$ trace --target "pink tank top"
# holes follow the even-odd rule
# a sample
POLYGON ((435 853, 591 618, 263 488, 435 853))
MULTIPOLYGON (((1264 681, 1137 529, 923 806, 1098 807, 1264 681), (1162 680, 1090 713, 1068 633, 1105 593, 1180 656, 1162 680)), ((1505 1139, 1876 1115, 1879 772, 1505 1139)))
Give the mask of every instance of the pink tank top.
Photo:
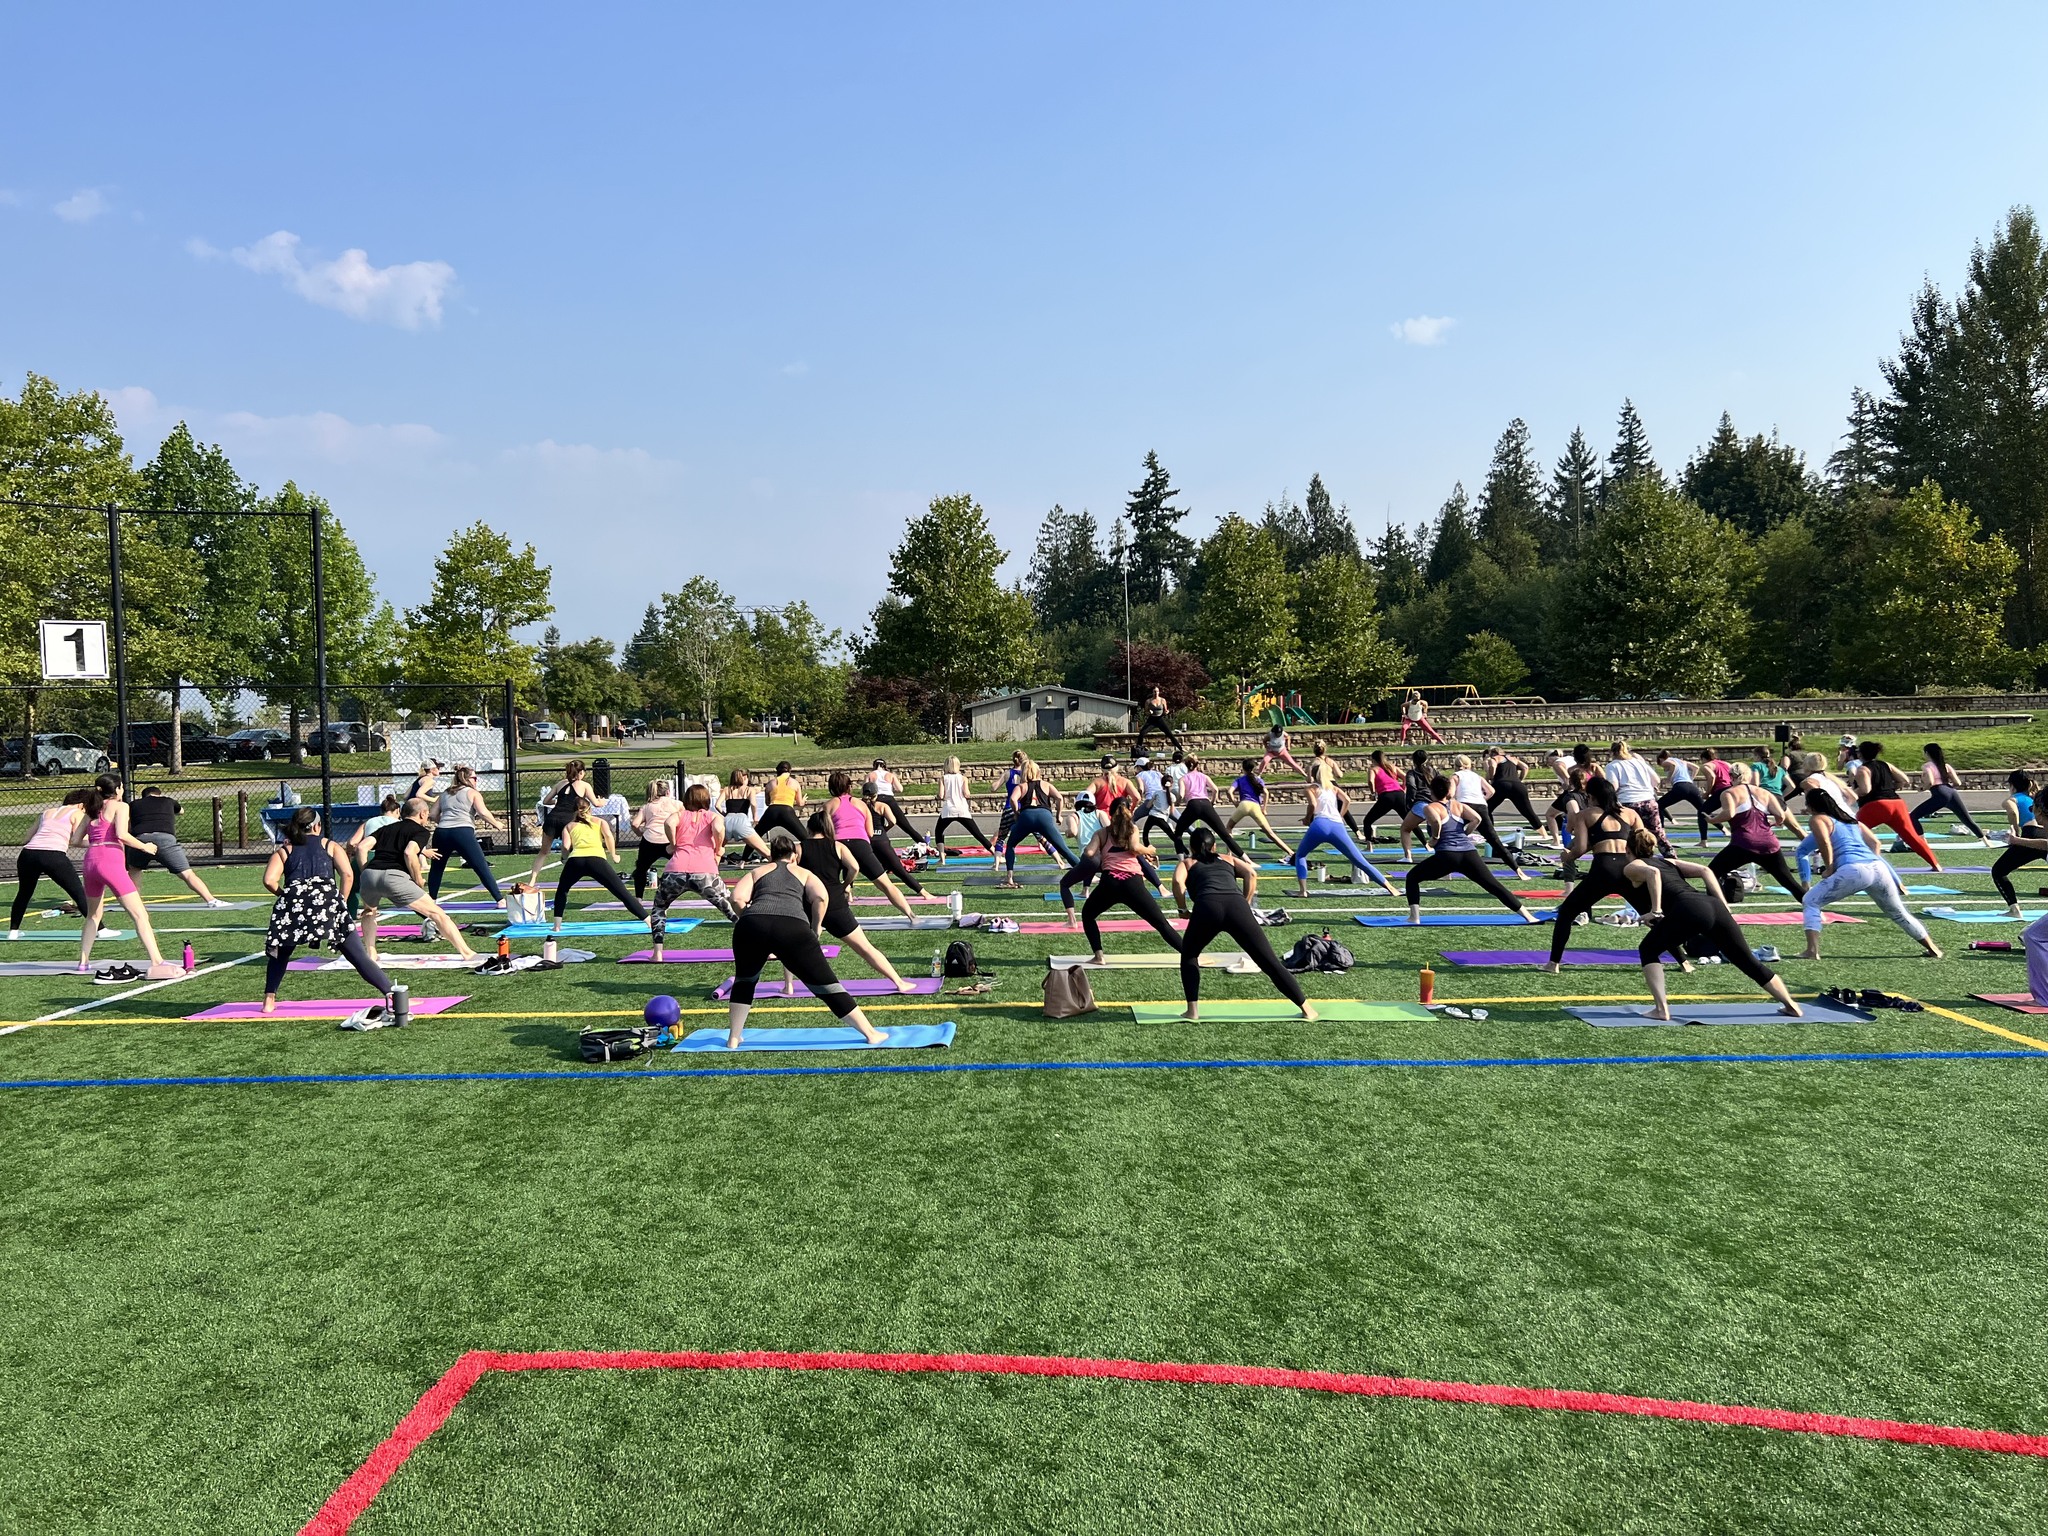
POLYGON ((1140 873, 1140 860, 1136 854, 1126 849, 1115 847, 1107 847, 1102 855, 1102 866, 1105 874, 1118 877, 1134 877, 1140 873))
POLYGON ((1206 773, 1199 770, 1191 770, 1183 776, 1181 791, 1184 802, 1199 799, 1214 799, 1214 789, 1213 782, 1206 773))
POLYGON ((678 873, 708 874, 717 872, 716 846, 723 823, 722 815, 709 809, 681 811, 675 822, 672 854, 667 867, 678 873))
POLYGON ((94 848, 117 847, 121 845, 111 816, 103 816, 90 823, 88 830, 88 846, 94 848))
POLYGON ((870 829, 861 807, 849 795, 839 797, 832 802, 831 812, 835 836, 841 841, 870 839, 870 829))
POLYGON ((1386 768, 1375 765, 1372 772, 1373 787, 1376 794, 1380 795, 1397 794, 1402 790, 1402 782, 1399 777, 1386 768))
POLYGON ((24 845, 25 849, 64 852, 71 844, 73 807, 60 805, 44 811, 34 832, 24 845))

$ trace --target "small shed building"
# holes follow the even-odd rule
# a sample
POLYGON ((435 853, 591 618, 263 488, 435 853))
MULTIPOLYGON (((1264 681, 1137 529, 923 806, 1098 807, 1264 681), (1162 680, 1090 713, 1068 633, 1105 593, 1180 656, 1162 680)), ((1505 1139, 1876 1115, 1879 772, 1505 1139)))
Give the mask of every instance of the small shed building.
POLYGON ((1097 732, 1124 732, 1134 728, 1135 700, 1053 685, 978 700, 966 707, 970 738, 984 741, 1058 739, 1097 732))

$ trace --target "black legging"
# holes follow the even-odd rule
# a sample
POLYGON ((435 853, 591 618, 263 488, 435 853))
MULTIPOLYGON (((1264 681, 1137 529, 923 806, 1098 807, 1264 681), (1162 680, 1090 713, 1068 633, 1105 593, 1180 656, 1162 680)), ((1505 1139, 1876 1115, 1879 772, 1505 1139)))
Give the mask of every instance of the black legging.
POLYGON ((1176 837, 1174 823, 1169 817, 1157 814, 1147 813, 1144 818, 1138 834, 1149 847, 1152 831, 1155 826, 1164 831, 1177 849, 1179 845, 1176 837))
MULTIPOLYGON (((336 947, 341 956, 347 959, 364 982, 381 995, 388 996, 393 985, 387 974, 371 959, 359 933, 351 929, 336 947)), ((287 970, 296 945, 285 945, 272 952, 266 948, 266 994, 275 994, 287 970)))
POLYGON ((1176 750, 1184 750, 1184 745, 1180 736, 1173 728, 1167 714, 1148 714, 1133 748, 1133 756, 1141 754, 1150 735, 1156 731, 1163 733, 1176 750))
POLYGON ((795 807, 785 804, 772 804, 765 807, 756 824, 756 833, 765 839, 769 831, 777 827, 785 829, 801 841, 807 834, 795 807))
POLYGON ((1677 782, 1656 801, 1660 814, 1676 803, 1684 802, 1692 806, 1697 816, 1700 841, 1704 844, 1707 839, 1710 828, 1708 819, 1711 809, 1695 782, 1689 781, 1677 782))
POLYGON ((1406 793, 1376 793, 1372 807, 1354 827, 1354 831, 1363 836, 1369 846, 1373 841, 1372 828, 1381 817, 1392 813, 1398 822, 1408 814, 1411 803, 1406 793))
POLYGON ((1280 963, 1263 928, 1256 921, 1249 904, 1237 893, 1199 892, 1193 899, 1187 930, 1181 938, 1180 971, 1184 997, 1191 1004, 1198 1000, 1200 989, 1200 954, 1218 934, 1229 934, 1283 995, 1298 1008, 1305 1003, 1305 993, 1298 979, 1280 963))
POLYGON ((39 879, 46 877, 55 882, 82 914, 89 907, 78 868, 64 851, 50 849, 22 849, 18 855, 16 863, 17 892, 11 908, 10 929, 19 930, 24 922, 39 879))
POLYGON ((591 879, 620 901, 633 917, 644 920, 648 915, 646 907, 625 885, 618 872, 609 859, 593 855, 581 855, 566 859, 562 866, 553 903, 553 914, 558 920, 565 914, 569 892, 581 879, 591 879))
POLYGON ((899 856, 893 848, 885 831, 877 824, 869 841, 877 859, 888 874, 907 885, 914 894, 925 895, 925 889, 915 876, 903 865, 899 856))
POLYGON ((875 800, 889 808, 896 825, 904 829, 908 835, 915 836, 914 832, 910 831, 908 814, 902 806, 898 798, 892 794, 878 794, 875 800))
POLYGON ((1712 913, 1711 919, 1695 911, 1674 909, 1674 904, 1667 899, 1665 916, 1650 926, 1638 948, 1639 963, 1646 965, 1657 962, 1664 954, 1683 960, 1682 946, 1701 939, 1709 941, 1722 957, 1767 991, 1776 974, 1757 959, 1731 914, 1707 897, 1712 913))
POLYGON ((937 822, 930 840, 933 846, 943 850, 945 846, 945 834, 948 827, 956 825, 965 827, 981 847, 993 856, 995 851, 994 847, 980 829, 976 820, 971 816, 958 817, 952 816, 941 816, 937 822))
POLYGON ((1411 868, 1406 875, 1406 898, 1410 904, 1419 904, 1421 884, 1454 873, 1462 874, 1513 912, 1520 913, 1523 909, 1520 899, 1494 877, 1477 849, 1449 851, 1439 849, 1411 868))
MULTIPOLYGON (((1994 862, 1990 876, 2001 897, 2009 906, 2018 904, 2018 898, 2010 877, 2012 872, 2025 865, 2048 857, 2040 850, 2012 846, 2008 846, 1994 862)), ((2037 838, 2043 835, 2040 826, 2031 823, 2022 829, 2022 835, 2037 838)))
POLYGON ((671 856, 672 850, 668 843, 654 842, 643 838, 639 844, 633 872, 633 887, 635 895, 644 901, 649 873, 657 870, 671 856))
MULTIPOLYGON (((1059 889, 1060 898, 1066 912, 1071 915, 1075 909, 1071 890, 1077 885, 1085 888, 1101 871, 1101 865, 1094 857, 1084 852, 1076 862, 1063 873, 1059 889)), ((1151 864, 1141 860, 1139 866, 1140 873, 1155 892, 1164 892, 1155 868, 1151 864)))
POLYGON ((762 971, 769 959, 779 959, 789 974, 799 980, 840 1019, 857 1010, 860 1002, 846 991, 823 952, 815 931, 807 920, 787 915, 765 914, 743 909, 732 931, 735 977, 729 1001, 752 1005, 762 971))
POLYGON ((1235 857, 1244 857, 1243 850, 1236 842, 1215 809, 1213 801, 1207 798, 1195 798, 1186 802, 1172 835, 1176 850, 1183 850, 1185 838, 1192 825, 1199 822, 1209 826, 1235 857))
POLYGON ((1504 802, 1510 804, 1521 814, 1532 829, 1542 831, 1543 823, 1534 811, 1524 781, 1518 780, 1506 785, 1496 785, 1487 799, 1485 808, 1489 815, 1504 802))
POLYGON ((1968 812, 1956 787, 1946 784, 1937 784, 1929 789, 1927 799, 1911 812, 1911 819, 1916 829, 1924 833, 1924 821, 1931 816, 1945 810, 1975 837, 1983 838, 1984 832, 1968 812))
POLYGON ((1180 936, 1169 922, 1145 881, 1140 876, 1124 876, 1104 873, 1099 878, 1081 910, 1084 932, 1092 951, 1101 952, 1102 942, 1098 919, 1101 912, 1115 905, 1124 905, 1148 922, 1173 950, 1178 951, 1182 948, 1180 936))
POLYGON ((1590 870, 1571 887, 1556 912, 1551 940, 1550 961, 1555 964, 1561 961, 1572 927, 1580 914, 1591 910, 1598 901, 1610 895, 1622 895, 1639 911, 1645 911, 1643 890, 1626 879, 1622 872, 1630 861, 1625 853, 1592 853, 1590 870))
POLYGON ((1798 878, 1788 863, 1781 848, 1767 852, 1755 852, 1731 843, 1714 856, 1709 865, 1716 878, 1745 865, 1754 864, 1763 869, 1797 900, 1804 900, 1807 888, 1798 878))
POLYGON ((1510 869, 1519 868, 1519 862, 1502 841, 1489 810, 1482 806, 1473 806, 1481 819, 1477 831, 1487 844, 1492 857, 1510 869))

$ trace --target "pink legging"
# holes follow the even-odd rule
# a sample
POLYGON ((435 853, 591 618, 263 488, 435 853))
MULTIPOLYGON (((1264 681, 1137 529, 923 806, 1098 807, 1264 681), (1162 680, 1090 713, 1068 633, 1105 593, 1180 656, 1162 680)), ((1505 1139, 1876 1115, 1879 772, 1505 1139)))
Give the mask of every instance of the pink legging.
POLYGON ((1409 719, 1404 716, 1399 737, 1399 742, 1406 743, 1410 738, 1411 730, 1419 729, 1433 742, 1442 743, 1443 739, 1433 726, 1427 717, 1419 719, 1409 719))

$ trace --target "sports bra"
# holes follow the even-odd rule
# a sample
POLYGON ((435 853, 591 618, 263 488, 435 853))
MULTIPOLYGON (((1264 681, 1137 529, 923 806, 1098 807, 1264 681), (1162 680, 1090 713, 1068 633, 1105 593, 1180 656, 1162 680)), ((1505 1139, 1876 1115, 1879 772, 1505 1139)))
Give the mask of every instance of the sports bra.
POLYGON ((1438 825, 1436 846, 1439 852, 1450 853, 1469 851, 1474 847, 1469 826, 1461 815, 1451 814, 1446 807, 1446 813, 1438 825))
POLYGON ((1587 839, 1589 848, 1593 843, 1608 841, 1626 841, 1631 829, 1617 814, 1600 812, 1587 823, 1587 839), (1612 822, 1614 830, 1605 830, 1605 824, 1612 822))
POLYGON ((750 815, 752 808, 751 797, 737 799, 727 798, 723 803, 723 810, 726 815, 750 815))
POLYGON ((1050 792, 1042 779, 1033 779, 1025 782, 1021 809, 1049 809, 1051 802, 1050 792))
POLYGON ((93 848, 119 846, 120 842, 111 816, 102 816, 91 821, 88 826, 88 846, 93 848))
POLYGON ((2026 792, 2014 791, 2012 795, 2022 828, 2035 824, 2034 796, 2026 792))

